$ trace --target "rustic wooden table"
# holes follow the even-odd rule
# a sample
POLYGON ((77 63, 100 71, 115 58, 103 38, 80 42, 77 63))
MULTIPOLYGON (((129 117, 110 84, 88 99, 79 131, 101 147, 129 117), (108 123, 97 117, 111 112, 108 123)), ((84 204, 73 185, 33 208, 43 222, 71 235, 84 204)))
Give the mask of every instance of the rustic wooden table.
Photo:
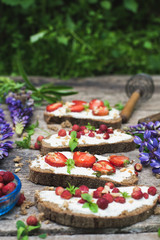
MULTIPOLYGON (((43 221, 39 233, 48 233, 47 239, 75 239, 79 240, 82 239, 106 239, 110 240, 127 239, 146 239, 144 240, 153 239, 159 239, 157 233, 158 228, 160 228, 160 215, 153 215, 145 221, 120 229, 116 228, 104 229, 79 229, 60 225, 53 222, 47 224, 43 221)), ((71 96, 65 97, 65 100, 77 99, 86 100, 90 100, 94 98, 99 98, 103 100, 108 100, 113 105, 119 101, 126 104, 127 98, 125 91, 125 86, 128 76, 106 76, 104 77, 99 77, 80 79, 75 79, 65 82, 60 81, 49 78, 37 77, 31 78, 34 83, 38 85, 43 83, 52 82, 59 84, 65 84, 75 87, 73 88, 79 92, 76 96, 71 96)), ((22 188, 28 201, 34 202, 34 193, 36 189, 42 189, 43 186, 32 184, 28 179, 29 169, 27 159, 33 159, 39 152, 35 150, 22 150, 14 148, 10 153, 9 157, 2 161, 0 168, 14 172, 16 168, 13 159, 17 156, 22 157, 23 168, 17 174, 22 182, 22 188)), ((8 213, 0 217, 0 239, 8 240, 16 239, 16 221, 21 220, 25 221, 28 216, 34 213, 38 215, 38 212, 35 206, 27 209, 27 215, 20 215, 20 208, 16 207, 8 213)), ((153 76, 155 87, 155 91, 151 99, 145 102, 138 104, 131 118, 127 124, 121 127, 137 124, 138 119, 142 117, 160 112, 159 102, 160 102, 160 76, 153 76)), ((46 132, 41 130, 44 129, 51 133, 53 131, 48 129, 46 124, 43 119, 43 112, 46 106, 42 106, 35 109, 33 120, 34 123, 38 117, 40 128, 36 132, 32 139, 33 143, 38 135, 48 136, 46 132)), ((139 184, 155 185, 160 193, 160 179, 158 179, 154 176, 152 174, 151 168, 147 167, 139 175, 139 184)), ((138 162, 138 150, 136 150, 125 154, 132 159, 136 159, 138 162)), ((10 121, 8 110, 6 105, 2 105, 8 121, 10 121)), ((35 236, 31 236, 30 239, 40 239, 35 236)))

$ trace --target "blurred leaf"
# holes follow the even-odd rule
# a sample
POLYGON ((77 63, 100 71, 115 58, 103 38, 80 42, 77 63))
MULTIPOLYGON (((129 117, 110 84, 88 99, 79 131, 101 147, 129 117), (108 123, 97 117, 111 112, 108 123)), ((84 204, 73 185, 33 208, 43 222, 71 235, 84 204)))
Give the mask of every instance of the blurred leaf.
POLYGON ((30 37, 30 42, 33 43, 37 42, 38 41, 44 37, 47 32, 48 31, 43 31, 41 32, 40 32, 31 36, 30 37))
POLYGON ((136 13, 138 9, 138 2, 137 4, 136 0, 124 0, 124 4, 125 8, 133 12, 134 13, 136 13))
POLYGON ((101 1, 101 3, 100 3, 102 8, 107 9, 105 10, 110 10, 111 8, 111 3, 108 1, 101 1))
POLYGON ((58 42, 64 45, 67 45, 69 40, 69 38, 65 36, 61 35, 62 36, 58 36, 57 39, 58 42))
POLYGON ((147 49, 152 49, 152 43, 148 41, 144 42, 144 45, 143 46, 147 49))
POLYGON ((25 9, 30 7, 30 6, 34 4, 34 0, 2 0, 2 2, 6 4, 11 6, 15 6, 19 5, 23 8, 25 9))

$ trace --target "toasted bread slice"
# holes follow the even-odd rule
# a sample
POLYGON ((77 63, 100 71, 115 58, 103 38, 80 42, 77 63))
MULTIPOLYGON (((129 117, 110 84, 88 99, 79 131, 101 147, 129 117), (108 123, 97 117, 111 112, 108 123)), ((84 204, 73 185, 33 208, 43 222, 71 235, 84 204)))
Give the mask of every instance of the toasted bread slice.
MULTIPOLYGON (((69 182, 74 185, 79 186, 85 184, 86 182, 88 187, 95 188, 99 186, 103 186, 107 181, 113 182, 116 186, 122 186, 133 185, 137 183, 138 182, 138 178, 135 174, 134 167, 130 164, 125 167, 120 168, 116 167, 115 168, 116 170, 114 174, 109 174, 96 175, 96 171, 92 170, 92 167, 90 168, 73 166, 75 167, 70 170, 70 173, 67 172, 67 166, 62 167, 58 167, 52 166, 45 162, 45 156, 40 156, 31 162, 29 167, 30 171, 29 177, 30 181, 34 182, 34 183, 43 185, 52 186, 58 186, 60 185, 64 187, 67 187, 69 182)), ((101 155, 95 155, 96 159, 98 160, 102 160, 109 161, 109 156, 106 157, 101 155)), ((73 159, 73 153, 71 152, 62 152, 63 155, 67 157, 67 159, 73 159)))
MULTIPOLYGON (((83 208, 83 204, 79 203, 80 198, 72 196, 70 199, 63 199, 60 195, 56 195, 56 191, 52 190, 48 190, 36 191, 35 198, 36 204, 39 211, 44 213, 44 215, 46 218, 61 224, 74 227, 85 228, 119 228, 128 226, 144 220, 152 214, 157 201, 158 196, 157 194, 153 196, 148 194, 148 199, 143 197, 138 200, 132 197, 131 196, 133 191, 134 185, 129 187, 120 187, 119 189, 120 193, 119 194, 124 203, 120 203, 120 199, 115 200, 118 195, 113 194, 111 189, 108 193, 113 196, 114 200, 108 204, 107 208, 101 209, 99 205, 96 198, 92 197, 92 203, 97 203, 98 205, 98 211, 95 213, 90 210, 89 205, 83 208), (124 201, 123 193, 130 195, 124 201)), ((140 186, 142 192, 147 193, 149 187, 145 186, 140 186)), ((89 194, 94 197, 93 193, 94 189, 90 189, 89 194)))
MULTIPOLYGON (((108 139, 104 139, 104 134, 106 133, 99 134, 94 131, 95 135, 94 137, 90 137, 88 133, 84 134, 86 135, 81 135, 79 139, 78 140, 78 145, 75 150, 76 151, 88 151, 88 152, 96 154, 111 153, 126 152, 131 151, 135 149, 135 144, 131 135, 126 134, 122 131, 118 129, 116 129, 110 134, 108 139)), ((43 155, 47 154, 48 152, 57 151, 68 151, 70 150, 69 143, 71 136, 69 135, 69 131, 66 131, 66 136, 62 137, 58 136, 58 134, 54 134, 42 140, 41 153, 43 155)))

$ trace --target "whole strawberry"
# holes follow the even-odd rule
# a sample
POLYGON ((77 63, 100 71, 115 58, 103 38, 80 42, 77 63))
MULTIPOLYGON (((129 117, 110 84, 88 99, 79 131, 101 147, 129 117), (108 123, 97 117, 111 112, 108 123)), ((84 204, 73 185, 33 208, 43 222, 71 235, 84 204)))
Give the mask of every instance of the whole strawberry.
POLYGON ((26 221, 27 225, 33 226, 37 226, 38 222, 37 218, 34 216, 29 216, 26 221))

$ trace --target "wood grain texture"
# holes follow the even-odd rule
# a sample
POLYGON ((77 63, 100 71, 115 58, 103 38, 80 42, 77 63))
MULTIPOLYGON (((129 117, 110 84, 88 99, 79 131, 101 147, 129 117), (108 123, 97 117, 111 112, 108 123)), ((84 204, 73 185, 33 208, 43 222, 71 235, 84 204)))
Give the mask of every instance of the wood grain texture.
MULTIPOLYGON (((140 239, 156 239, 158 240, 156 232, 160 226, 159 221, 160 216, 156 215, 153 215, 142 222, 120 229, 113 228, 97 230, 99 229, 89 229, 73 228, 64 226, 51 222, 48 224, 43 223, 40 232, 45 232, 54 236, 46 239, 61 239, 61 234, 65 236, 63 239, 74 239, 81 240, 81 234, 87 237, 84 239, 101 239, 105 239, 107 233, 107 239, 111 240, 118 239, 136 239, 137 237, 140 239), (134 234, 136 233, 142 233, 140 234, 134 234)), ((104 76, 100 77, 70 80, 64 83, 67 84, 74 87, 74 90, 80 92, 74 96, 69 96, 64 98, 65 101, 75 99, 79 99, 89 101, 94 98, 99 98, 103 100, 107 100, 113 105, 120 101, 124 104, 126 103, 128 99, 125 92, 125 84, 130 76, 104 76)), ((29 173, 28 162, 25 160, 33 159, 40 152, 33 150, 22 150, 14 148, 10 153, 9 157, 1 161, 0 166, 1 169, 9 170, 14 172, 16 168, 13 160, 16 156, 20 156, 23 158, 21 162, 24 164, 20 172, 17 173, 22 182, 22 192, 23 190, 28 201, 34 201, 34 192, 43 188, 45 186, 36 185, 28 180, 29 173)), ((128 123, 122 125, 122 127, 137 124, 138 119, 153 114, 160 112, 159 106, 160 98, 160 76, 153 76, 155 87, 155 92, 152 98, 145 102, 138 102, 138 103, 128 123)), ((34 213, 38 215, 38 210, 34 206, 27 210, 28 214, 26 216, 20 215, 20 210, 17 206, 11 211, 5 215, 0 217, 0 239, 17 239, 10 236, 16 236, 16 221, 21 220, 25 221, 28 216, 34 213)), ((39 125, 40 129, 37 129, 35 134, 32 139, 33 144, 38 135, 42 135, 46 136, 54 131, 47 129, 47 125, 44 121, 43 116, 43 112, 45 108, 45 103, 44 105, 36 109, 34 113, 33 122, 38 118, 39 120, 39 125), (43 128, 46 131, 42 131, 43 128)), ((150 167, 146 167, 139 175, 139 185, 153 185, 157 187, 160 193, 160 180, 156 178, 153 175, 150 167)), ((30 79, 38 85, 44 83, 53 82, 60 85, 65 85, 62 81, 53 79, 51 78, 38 77, 30 79)), ((136 150, 131 152, 125 153, 125 155, 138 162, 138 150, 136 150)), ((10 121, 8 110, 6 105, 2 105, 8 121, 10 121)), ((34 240, 39 238, 33 237, 34 240)), ((60 129, 60 125, 56 125, 60 129)))

